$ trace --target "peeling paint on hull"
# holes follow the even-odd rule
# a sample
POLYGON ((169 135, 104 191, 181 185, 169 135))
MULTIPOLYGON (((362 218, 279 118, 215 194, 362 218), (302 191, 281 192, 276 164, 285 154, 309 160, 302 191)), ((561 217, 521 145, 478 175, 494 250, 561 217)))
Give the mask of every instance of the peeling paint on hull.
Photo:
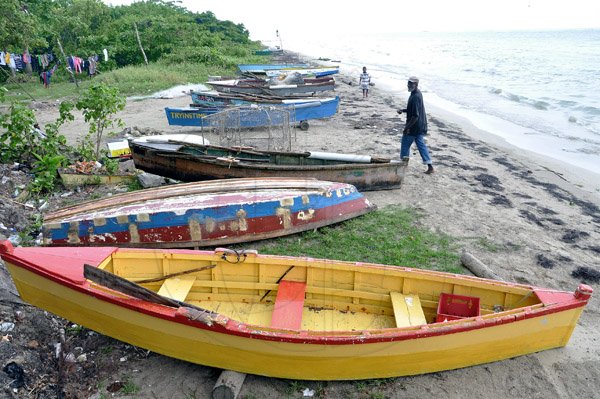
POLYGON ((343 221, 366 213, 376 208, 351 185, 307 179, 231 179, 231 180, 191 183, 118 195, 110 198, 59 210, 46 216, 43 227, 45 245, 108 245, 154 247, 193 247, 219 245, 258 240, 296 233, 343 221))

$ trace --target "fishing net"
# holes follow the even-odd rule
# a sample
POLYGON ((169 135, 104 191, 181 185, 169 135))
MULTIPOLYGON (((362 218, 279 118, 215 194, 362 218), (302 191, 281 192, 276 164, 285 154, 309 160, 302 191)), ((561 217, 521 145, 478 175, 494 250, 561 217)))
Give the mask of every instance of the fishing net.
POLYGON ((219 137, 219 145, 230 147, 234 146, 253 147, 260 150, 291 151, 293 137, 291 124, 295 118, 292 111, 273 106, 244 106, 228 108, 204 118, 205 126, 219 137))

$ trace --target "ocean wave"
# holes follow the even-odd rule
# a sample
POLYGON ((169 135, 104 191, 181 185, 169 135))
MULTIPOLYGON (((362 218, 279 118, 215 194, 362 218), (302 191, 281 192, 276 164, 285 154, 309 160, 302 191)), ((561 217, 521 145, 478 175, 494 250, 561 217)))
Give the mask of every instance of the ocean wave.
POLYGON ((539 110, 546 111, 551 107, 551 103, 547 101, 539 99, 533 99, 525 96, 512 93, 502 90, 504 89, 498 88, 493 87, 488 90, 492 94, 498 95, 510 101, 527 105, 539 110))
POLYGON ((544 101, 538 100, 539 101, 535 101, 531 104, 537 109, 542 110, 548 110, 548 108, 550 105, 550 104, 544 101))
POLYGON ((593 115, 600 115, 600 108, 599 108, 592 106, 582 106, 584 105, 576 107, 575 106, 575 110, 582 112, 586 114, 593 115))

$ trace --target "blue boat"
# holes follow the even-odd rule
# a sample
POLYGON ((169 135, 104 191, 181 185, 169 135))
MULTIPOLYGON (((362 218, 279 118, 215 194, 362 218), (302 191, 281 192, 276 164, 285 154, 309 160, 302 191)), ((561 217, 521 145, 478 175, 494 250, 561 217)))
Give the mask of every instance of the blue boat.
POLYGON ((266 48, 268 49, 255 50, 254 53, 256 55, 266 55, 283 54, 283 49, 277 48, 266 48))
POLYGON ((299 63, 297 64, 239 64, 238 68, 242 73, 247 72, 253 73, 264 74, 268 70, 288 69, 293 68, 306 68, 310 66, 305 63, 299 63))
POLYGON ((289 122, 297 124, 304 130, 308 129, 308 120, 319 119, 330 117, 337 113, 339 104, 339 97, 330 97, 332 98, 284 100, 279 104, 255 104, 232 107, 210 107, 164 108, 170 125, 207 127, 212 126, 213 122, 204 118, 209 115, 213 115, 220 111, 234 109, 239 112, 236 116, 226 123, 232 128, 239 127, 249 128, 281 124, 285 123, 284 119, 279 120, 275 114, 269 113, 269 109, 283 109, 290 112, 289 122))
POLYGON ((175 108, 166 107, 165 110, 169 125, 186 126, 207 126, 201 122, 205 116, 214 114, 222 110, 223 108, 210 107, 212 108, 204 107, 197 107, 175 108))
POLYGON ((321 77, 333 75, 339 73, 339 66, 332 66, 328 67, 318 67, 296 68, 274 69, 265 71, 265 74, 269 77, 278 77, 284 75, 298 74, 301 76, 308 76, 321 77))
POLYGON ((191 91, 192 106, 209 107, 222 107, 238 105, 250 105, 254 104, 260 106, 269 106, 277 104, 300 102, 312 102, 320 99, 318 98, 308 97, 293 99, 289 99, 285 97, 253 94, 235 93, 222 93, 215 91, 191 91))

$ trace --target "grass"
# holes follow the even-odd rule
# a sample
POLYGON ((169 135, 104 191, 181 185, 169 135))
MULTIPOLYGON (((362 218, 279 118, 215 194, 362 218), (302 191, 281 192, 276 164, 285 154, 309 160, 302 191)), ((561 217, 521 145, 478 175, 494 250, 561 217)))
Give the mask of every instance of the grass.
POLYGON ((485 249, 490 252, 499 252, 501 248, 500 247, 499 245, 488 239, 484 237, 483 237, 478 240, 478 242, 479 246, 484 249, 485 249))
POLYGON ((235 69, 212 66, 208 66, 197 63, 183 63, 175 65, 168 65, 159 62, 147 65, 129 66, 99 74, 95 78, 90 78, 83 75, 77 75, 79 88, 70 80, 70 76, 63 70, 56 75, 49 88, 44 88, 36 74, 30 77, 23 74, 18 75, 20 83, 7 82, 3 84, 8 90, 5 101, 7 103, 14 101, 31 101, 31 97, 38 101, 44 100, 73 99, 77 98, 92 84, 98 82, 105 82, 110 85, 117 87, 124 96, 141 95, 146 95, 178 85, 192 83, 201 83, 206 81, 209 75, 235 75, 235 69))
POLYGON ((125 394, 131 394, 135 393, 139 391, 139 387, 136 386, 131 380, 127 379, 124 384, 120 391, 125 394))
POLYGON ((389 206, 335 226, 322 228, 318 230, 265 242, 255 246, 263 253, 279 255, 302 256, 360 262, 367 262, 411 267, 456 273, 461 273, 465 270, 460 265, 459 249, 455 239, 446 235, 431 232, 415 225, 419 215, 415 210, 398 206, 389 206))

